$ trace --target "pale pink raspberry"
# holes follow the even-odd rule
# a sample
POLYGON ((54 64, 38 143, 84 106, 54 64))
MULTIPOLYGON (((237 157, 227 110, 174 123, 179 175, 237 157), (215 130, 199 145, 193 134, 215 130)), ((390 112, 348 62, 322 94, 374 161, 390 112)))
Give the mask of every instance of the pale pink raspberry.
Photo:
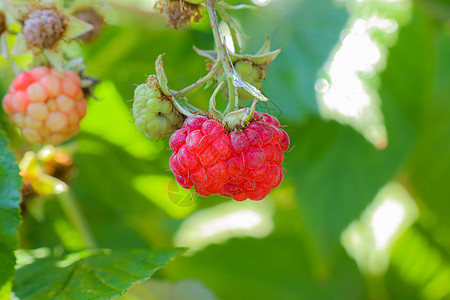
POLYGON ((5 112, 9 114, 13 122, 21 131, 24 138, 31 143, 36 144, 49 143, 47 144, 57 145, 69 139, 79 131, 79 123, 86 113, 86 104, 80 84, 80 78, 75 72, 68 70, 61 70, 44 67, 36 67, 29 71, 25 71, 16 76, 9 88, 8 92, 3 99, 3 108, 5 112))

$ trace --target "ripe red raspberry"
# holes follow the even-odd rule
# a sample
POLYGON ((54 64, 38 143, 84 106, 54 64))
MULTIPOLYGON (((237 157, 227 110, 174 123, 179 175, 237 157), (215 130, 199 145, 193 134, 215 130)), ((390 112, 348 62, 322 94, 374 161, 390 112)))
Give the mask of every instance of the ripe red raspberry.
POLYGON ((32 143, 36 144, 47 143, 55 145, 60 144, 74 135, 79 131, 79 123, 86 113, 86 104, 80 84, 80 78, 74 71, 53 69, 46 67, 36 67, 29 71, 25 71, 16 76, 3 99, 3 110, 10 115, 14 123, 21 131, 25 139, 32 143))
POLYGON ((269 194, 270 190, 279 186, 283 177, 282 171, 283 153, 289 148, 289 138, 286 132, 279 128, 279 121, 274 117, 267 114, 256 112, 254 121, 241 131, 235 131, 227 132, 220 122, 198 115, 187 118, 182 129, 177 130, 171 137, 169 144, 173 152, 169 162, 171 168, 179 184, 185 188, 191 188, 194 184, 196 192, 200 195, 207 196, 214 194, 219 194, 240 201, 248 199, 261 200, 269 194))

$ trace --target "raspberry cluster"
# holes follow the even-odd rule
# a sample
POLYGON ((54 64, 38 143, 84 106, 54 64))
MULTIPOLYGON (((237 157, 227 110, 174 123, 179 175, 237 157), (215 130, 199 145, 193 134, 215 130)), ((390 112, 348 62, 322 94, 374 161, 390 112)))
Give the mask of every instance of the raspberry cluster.
POLYGON ((223 125, 215 120, 196 115, 186 119, 182 128, 178 130, 172 135, 169 144, 173 152, 169 162, 171 169, 180 185, 185 188, 191 188, 194 184, 196 192, 200 195, 207 196, 214 194, 219 194, 240 201, 248 199, 261 200, 269 194, 270 190, 279 186, 283 178, 282 167, 285 152, 289 146, 289 138, 286 132, 279 128, 279 121, 274 117, 265 113, 255 112, 254 121, 242 130, 227 132, 223 125))
POLYGON ((25 139, 32 143, 36 144, 47 143, 55 145, 60 144, 74 135, 79 131, 79 123, 86 113, 86 104, 80 84, 80 77, 75 72, 68 70, 65 71, 46 67, 36 67, 29 71, 25 71, 16 76, 3 99, 3 107, 6 113, 10 115, 15 125, 20 129, 25 139))

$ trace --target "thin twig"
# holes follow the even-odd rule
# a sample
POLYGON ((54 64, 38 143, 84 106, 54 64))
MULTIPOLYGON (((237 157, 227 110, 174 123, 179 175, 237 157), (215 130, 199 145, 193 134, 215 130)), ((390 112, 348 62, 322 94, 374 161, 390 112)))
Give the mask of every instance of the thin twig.
POLYGON ((86 248, 96 248, 96 243, 91 233, 88 225, 73 195, 70 191, 66 191, 57 195, 58 200, 65 214, 76 230, 80 235, 83 242, 86 248))

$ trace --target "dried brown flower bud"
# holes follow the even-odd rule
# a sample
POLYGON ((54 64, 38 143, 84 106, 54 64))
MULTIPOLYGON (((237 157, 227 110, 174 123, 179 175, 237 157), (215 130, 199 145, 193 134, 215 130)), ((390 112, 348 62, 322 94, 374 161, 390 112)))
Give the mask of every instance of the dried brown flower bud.
POLYGON ((67 17, 60 13, 55 8, 39 8, 32 11, 24 18, 23 23, 22 32, 28 45, 34 47, 46 49, 51 48, 62 38, 67 26, 67 17))
POLYGON ((183 0, 159 0, 155 5, 155 9, 160 13, 164 15, 167 21, 168 26, 172 28, 176 29, 186 24, 189 24, 192 20, 197 23, 202 17, 199 4, 194 4, 187 2, 183 0))

